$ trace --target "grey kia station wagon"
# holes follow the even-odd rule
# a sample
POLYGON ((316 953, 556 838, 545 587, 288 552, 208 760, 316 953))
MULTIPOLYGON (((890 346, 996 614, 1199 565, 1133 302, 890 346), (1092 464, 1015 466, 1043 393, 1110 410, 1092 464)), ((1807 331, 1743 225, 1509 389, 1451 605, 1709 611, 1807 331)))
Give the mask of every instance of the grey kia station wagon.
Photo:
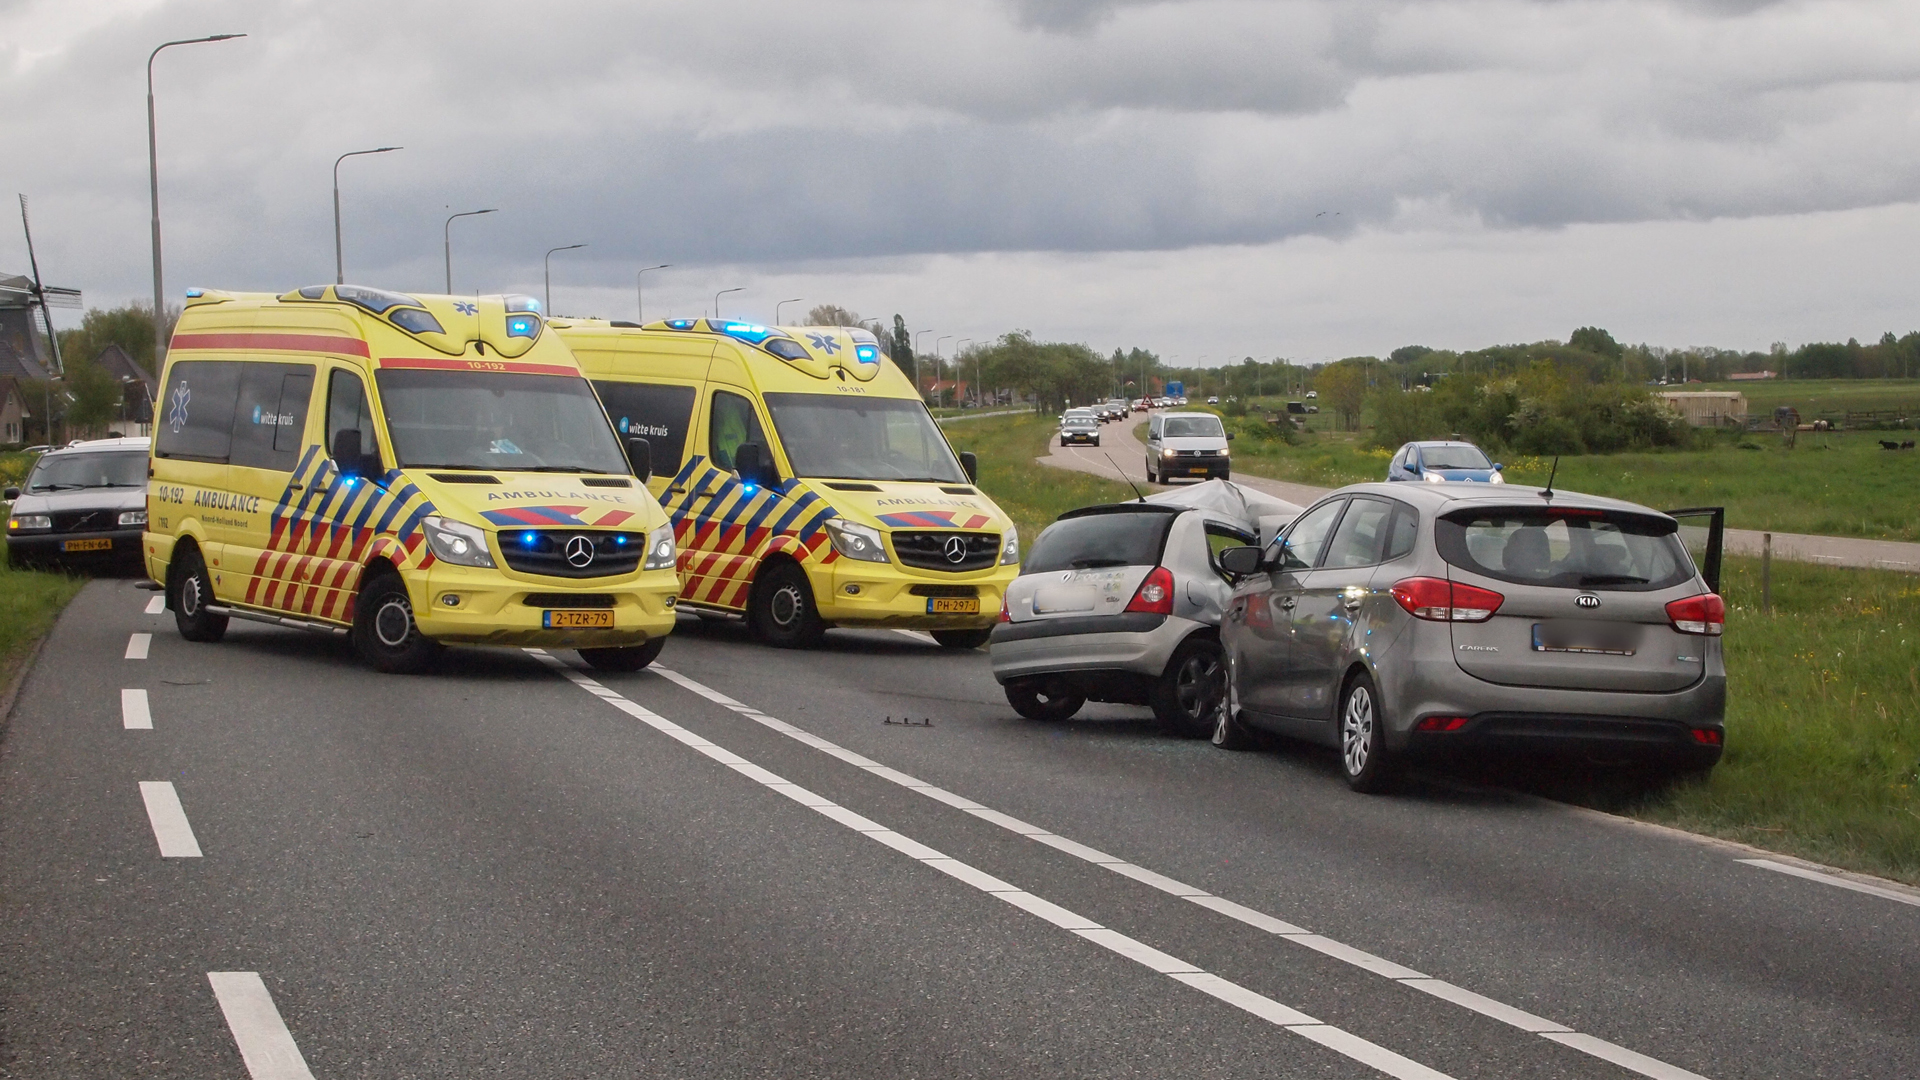
POLYGON ((1719 511, 1674 511, 1715 515, 1703 577, 1674 516, 1622 501, 1534 488, 1461 483, 1371 483, 1343 488, 1306 510, 1270 546, 1224 550, 1218 560, 1238 581, 1221 626, 1229 698, 1215 718, 1213 742, 1228 749, 1246 746, 1252 727, 1335 746, 1349 785, 1360 791, 1384 790, 1405 758, 1435 751, 1499 749, 1651 760, 1682 770, 1710 769, 1722 753, 1725 676, 1721 649, 1724 609, 1717 587, 1719 511))

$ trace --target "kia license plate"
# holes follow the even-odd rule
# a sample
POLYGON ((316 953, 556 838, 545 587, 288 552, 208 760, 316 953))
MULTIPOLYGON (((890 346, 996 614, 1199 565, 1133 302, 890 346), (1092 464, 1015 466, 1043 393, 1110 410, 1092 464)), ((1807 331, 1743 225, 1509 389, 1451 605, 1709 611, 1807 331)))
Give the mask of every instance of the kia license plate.
POLYGON ((599 628, 608 629, 615 628, 614 612, 610 610, 548 610, 543 613, 543 625, 549 629, 580 629, 599 628))
POLYGON ((978 614, 980 609, 978 597, 971 598, 930 598, 927 602, 927 614, 978 614))
POLYGON ((1533 626, 1533 650, 1541 652, 1577 653, 1623 656, 1634 656, 1638 642, 1637 628, 1630 624, 1540 623, 1533 626))
POLYGON ((113 541, 109 538, 99 538, 95 539, 87 539, 67 540, 62 543, 62 552, 104 551, 111 550, 113 541))

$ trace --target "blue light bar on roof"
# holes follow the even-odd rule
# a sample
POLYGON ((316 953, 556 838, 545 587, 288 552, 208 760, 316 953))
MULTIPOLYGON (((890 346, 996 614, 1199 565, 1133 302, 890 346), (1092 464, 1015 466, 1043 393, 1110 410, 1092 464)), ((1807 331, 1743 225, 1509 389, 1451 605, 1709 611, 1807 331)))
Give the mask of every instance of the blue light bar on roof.
POLYGON ((540 320, 536 315, 529 313, 522 313, 508 316, 506 320, 506 329, 508 338, 537 338, 540 328, 540 320))
POLYGON ((715 329, 730 336, 757 345, 780 332, 775 329, 755 324, 728 321, 716 323, 709 321, 710 328, 715 329))
POLYGON ((878 362, 879 351, 876 346, 863 344, 856 346, 855 355, 858 361, 863 364, 874 364, 878 362))
POLYGON ((693 328, 697 320, 691 319, 672 319, 664 321, 664 325, 672 329, 679 330, 689 330, 693 328))
POLYGON ((204 296, 204 290, 196 287, 187 289, 185 293, 186 297, 191 298, 199 298, 204 296))

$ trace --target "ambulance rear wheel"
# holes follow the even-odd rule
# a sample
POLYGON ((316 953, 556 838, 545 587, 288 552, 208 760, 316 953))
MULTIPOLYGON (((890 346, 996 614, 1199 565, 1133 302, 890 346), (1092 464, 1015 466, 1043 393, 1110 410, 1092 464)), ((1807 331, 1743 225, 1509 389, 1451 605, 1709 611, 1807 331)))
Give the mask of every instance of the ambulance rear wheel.
POLYGON ((826 628, 817 611, 809 582, 803 569, 794 563, 780 562, 769 568, 755 585, 748 605, 748 622, 753 635, 764 643, 783 648, 803 648, 815 646, 822 640, 826 628))
POLYGON ((168 581, 168 606, 173 610, 178 631, 185 640, 200 642, 216 642, 221 640, 229 624, 229 618, 206 610, 214 597, 211 580, 204 561, 197 548, 191 546, 174 562, 168 581))
POLYGON ((384 673, 409 674, 423 671, 442 648, 418 629, 406 585, 396 573, 382 573, 367 581, 356 600, 354 620, 350 635, 355 650, 369 665, 384 673))
POLYGON ((591 667, 599 671, 628 672, 642 670, 651 664, 662 652, 667 639, 659 636, 639 646, 583 648, 577 650, 581 658, 591 667))
POLYGON ((935 641, 943 647, 955 649, 976 649, 987 643, 991 635, 991 627, 981 629, 949 630, 935 630, 930 632, 935 641))

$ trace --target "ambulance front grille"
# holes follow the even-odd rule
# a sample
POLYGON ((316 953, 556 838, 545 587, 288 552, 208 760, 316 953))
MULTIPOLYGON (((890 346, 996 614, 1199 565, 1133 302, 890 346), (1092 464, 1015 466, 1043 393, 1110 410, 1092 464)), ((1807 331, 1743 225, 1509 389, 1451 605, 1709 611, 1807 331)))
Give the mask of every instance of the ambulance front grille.
POLYGON ((498 538, 506 566, 521 573, 564 578, 590 578, 623 575, 635 572, 645 552, 647 537, 644 533, 563 529, 503 530, 498 538))
POLYGON ((945 572, 965 572, 981 570, 996 564, 1000 550, 999 534, 938 531, 895 531, 891 536, 895 553, 903 564, 921 569, 945 572), (948 542, 958 540, 957 546, 951 549, 948 542))

